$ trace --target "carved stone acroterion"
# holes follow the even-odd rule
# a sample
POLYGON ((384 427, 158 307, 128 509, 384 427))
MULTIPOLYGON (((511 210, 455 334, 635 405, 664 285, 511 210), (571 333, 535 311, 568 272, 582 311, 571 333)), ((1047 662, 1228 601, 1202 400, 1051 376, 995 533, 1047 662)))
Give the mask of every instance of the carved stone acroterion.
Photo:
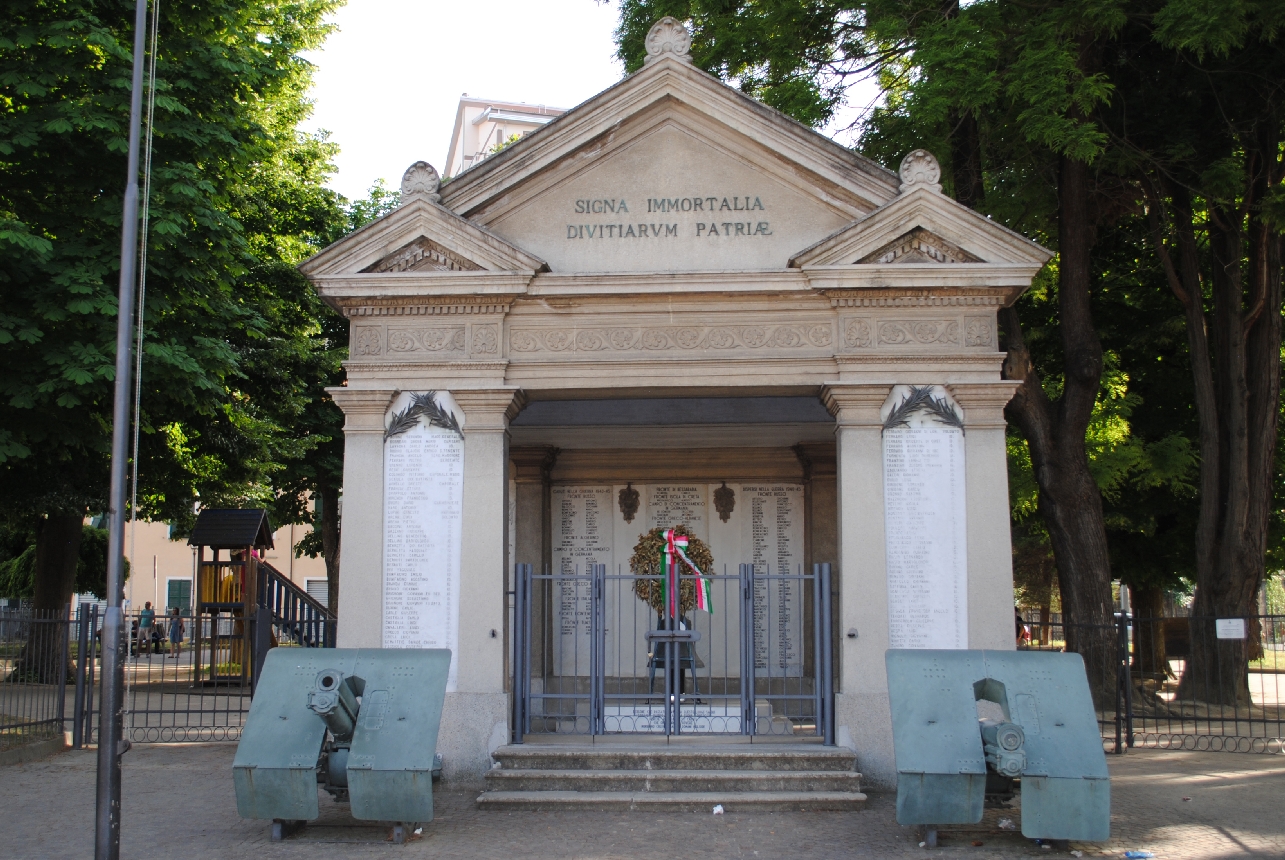
POLYGON ((900 165, 899 173, 901 181, 900 191, 904 193, 917 188, 923 188, 940 193, 941 168, 937 160, 929 151, 922 149, 916 149, 907 154, 900 165))
POLYGON ((401 204, 405 205, 411 198, 423 196, 430 202, 440 202, 438 191, 441 183, 440 176, 435 168, 425 161, 417 161, 408 168, 403 176, 401 184, 401 204))
POLYGON ((648 33, 645 42, 647 53, 645 64, 649 64, 667 55, 680 61, 691 63, 690 53, 691 35, 683 24, 671 16, 665 16, 656 22, 648 33))

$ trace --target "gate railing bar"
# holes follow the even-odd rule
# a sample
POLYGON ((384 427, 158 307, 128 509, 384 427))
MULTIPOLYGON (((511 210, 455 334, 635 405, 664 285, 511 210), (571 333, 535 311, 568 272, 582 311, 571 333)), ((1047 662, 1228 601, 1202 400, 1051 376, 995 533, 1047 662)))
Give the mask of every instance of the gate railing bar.
POLYGON ((831 564, 821 563, 818 572, 821 592, 821 647, 819 653, 819 660, 821 667, 822 708, 818 716, 824 728, 824 745, 835 746, 833 650, 834 646, 832 620, 831 564))
POLYGON ((741 636, 742 664, 741 677, 743 719, 742 723, 743 735, 754 736, 756 725, 755 697, 756 687, 755 673, 756 659, 753 633, 754 627, 754 567, 749 564, 740 564, 740 577, 742 585, 741 614, 741 636))
POLYGON ((90 603, 82 602, 77 610, 77 649, 75 687, 72 722, 73 728, 72 748, 81 749, 84 743, 83 722, 86 689, 85 685, 87 662, 93 658, 89 653, 88 619, 90 603))

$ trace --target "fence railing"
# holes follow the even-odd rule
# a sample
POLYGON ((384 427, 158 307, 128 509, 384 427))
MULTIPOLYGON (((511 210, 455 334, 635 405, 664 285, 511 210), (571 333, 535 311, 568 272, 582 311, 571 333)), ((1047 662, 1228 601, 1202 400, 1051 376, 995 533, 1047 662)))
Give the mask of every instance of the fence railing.
MULTIPOLYGON (((124 732, 132 742, 215 741, 237 740, 251 703, 253 675, 241 671, 242 660, 260 660, 270 647, 333 646, 335 634, 333 619, 276 617, 263 608, 246 618, 234 615, 148 615, 138 610, 127 613, 122 649, 124 678, 124 732)), ((0 750, 71 733, 73 747, 96 743, 101 705, 103 617, 97 605, 85 603, 74 613, 36 613, 31 610, 0 610, 0 750)))
POLYGON ((70 625, 66 612, 40 612, 24 610, 0 610, 0 751, 34 742, 61 737, 64 730, 69 662, 76 655, 69 652, 68 632, 70 625))
POLYGON ((1110 627, 1068 624, 1059 618, 1042 625, 1037 612, 1022 615, 1031 638, 1022 648, 1075 651, 1084 655, 1105 744, 1116 753, 1135 746, 1165 748, 1270 753, 1285 753, 1285 616, 1147 618, 1118 614, 1110 627), (1104 655, 1096 651, 1104 642, 1110 653, 1104 655))
POLYGON ((537 574, 521 563, 515 569, 513 742, 520 743, 527 734, 601 735, 653 734, 821 736, 833 744, 831 623, 829 565, 816 565, 812 573, 772 570, 766 565, 747 565, 709 578, 713 613, 685 607, 673 620, 659 613, 651 601, 651 587, 659 593, 659 580, 597 565, 537 574))

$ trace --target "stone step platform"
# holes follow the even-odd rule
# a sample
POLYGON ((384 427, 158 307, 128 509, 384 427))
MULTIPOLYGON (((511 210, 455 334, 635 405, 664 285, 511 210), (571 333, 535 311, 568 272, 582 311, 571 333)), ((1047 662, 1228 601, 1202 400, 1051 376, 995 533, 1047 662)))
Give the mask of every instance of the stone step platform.
POLYGON ((532 811, 579 810, 613 811, 696 812, 709 814, 715 805, 721 805, 725 812, 765 811, 847 811, 861 809, 866 799, 864 793, 843 791, 817 792, 790 791, 776 792, 695 792, 601 791, 494 791, 481 794, 476 802, 477 808, 507 811, 528 810, 532 811))
POLYGON ((573 808, 607 810, 708 811, 720 803, 726 811, 846 810, 860 808, 867 798, 860 790, 860 774, 855 771, 855 755, 851 750, 811 744, 713 744, 705 746, 678 744, 575 744, 535 743, 500 747, 493 755, 498 765, 486 774, 486 791, 477 798, 477 808, 547 810, 573 808))
POLYGON ((694 770, 809 771, 850 772, 855 770, 856 757, 854 752, 844 747, 826 747, 819 744, 777 743, 689 746, 677 744, 638 745, 529 743, 499 747, 492 755, 503 769, 555 770, 694 770))
POLYGON ((494 769, 486 776, 488 789, 502 791, 612 791, 635 792, 747 792, 770 791, 834 792, 859 791, 861 775, 855 772, 817 771, 697 770, 691 769, 663 770, 516 770, 494 769))

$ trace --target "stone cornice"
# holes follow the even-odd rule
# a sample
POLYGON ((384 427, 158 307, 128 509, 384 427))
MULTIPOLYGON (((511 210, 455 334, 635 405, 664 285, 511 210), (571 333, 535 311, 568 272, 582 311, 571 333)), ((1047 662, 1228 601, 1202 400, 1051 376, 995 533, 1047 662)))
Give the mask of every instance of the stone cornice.
POLYGON ((464 295, 430 297, 423 299, 384 299, 364 300, 359 303, 343 303, 342 312, 349 319, 368 317, 480 314, 504 315, 508 312, 514 298, 510 296, 464 295))
POLYGON ((1022 263, 971 263, 954 265, 937 263, 863 264, 805 267, 801 269, 811 286, 844 306, 914 306, 880 304, 909 292, 912 301, 937 297, 972 299, 961 304, 1008 306, 1024 292, 1041 266, 1022 263))
POLYGON ((344 368, 351 374, 368 374, 394 372, 483 372, 489 374, 503 374, 510 362, 506 361, 444 361, 438 362, 416 361, 399 362, 350 360, 343 363, 344 368))
POLYGON ((943 287, 919 289, 899 289, 885 286, 856 289, 828 289, 821 291, 830 301, 832 307, 900 308, 911 307, 998 307, 1005 304, 1008 292, 985 287, 943 287))
POLYGON ((778 270, 630 273, 545 273, 534 276, 526 292, 532 297, 577 296, 627 296, 635 298, 662 298, 667 295, 693 293, 715 293, 720 294, 754 292, 778 293, 783 292, 812 292, 806 277, 797 270, 778 270))

